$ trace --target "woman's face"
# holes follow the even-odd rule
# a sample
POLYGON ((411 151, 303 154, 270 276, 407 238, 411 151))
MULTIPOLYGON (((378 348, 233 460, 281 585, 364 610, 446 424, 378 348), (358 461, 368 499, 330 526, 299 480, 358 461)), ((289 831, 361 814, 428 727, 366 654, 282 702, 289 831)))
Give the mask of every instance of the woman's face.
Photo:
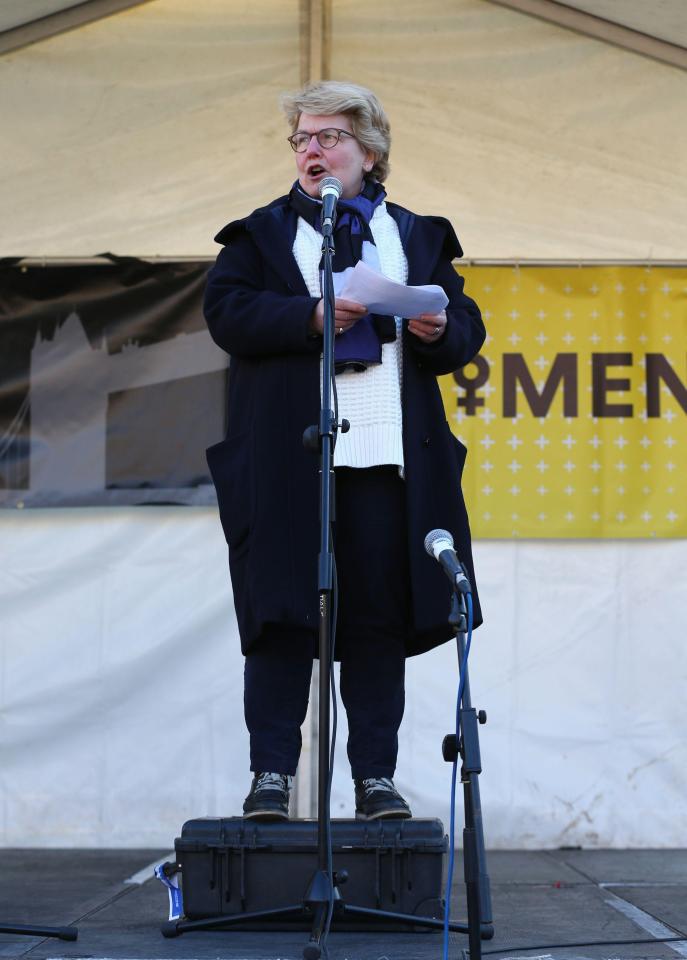
MULTIPOLYGON (((319 197, 319 181, 326 176, 336 176, 343 184, 342 197, 353 198, 359 193, 364 175, 372 170, 374 163, 374 154, 370 151, 366 151, 353 136, 342 136, 334 146, 326 149, 320 146, 316 137, 312 135, 307 148, 304 152, 295 154, 299 182, 302 188, 309 196, 319 197)), ((350 119, 344 114, 321 116, 315 116, 303 113, 299 119, 297 131, 312 134, 327 128, 334 128, 352 133, 350 119)))

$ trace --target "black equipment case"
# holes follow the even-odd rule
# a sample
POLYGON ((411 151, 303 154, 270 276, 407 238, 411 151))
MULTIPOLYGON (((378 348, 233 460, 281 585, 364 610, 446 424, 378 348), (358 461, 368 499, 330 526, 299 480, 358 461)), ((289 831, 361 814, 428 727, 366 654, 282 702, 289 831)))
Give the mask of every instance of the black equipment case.
MULTIPOLYGON (((176 861, 181 870, 184 913, 188 919, 203 919, 300 905, 318 866, 317 820, 257 823, 246 818, 204 818, 187 821, 175 843, 176 861)), ((339 878, 341 898, 349 905, 443 919, 442 882, 443 857, 449 845, 440 819, 424 819, 359 821, 346 819, 331 821, 333 867, 339 878), (345 870, 349 876, 341 886, 341 872, 345 870)), ((385 922, 384 929, 396 929, 392 923, 385 922)), ((361 919, 351 917, 348 928, 361 919)))

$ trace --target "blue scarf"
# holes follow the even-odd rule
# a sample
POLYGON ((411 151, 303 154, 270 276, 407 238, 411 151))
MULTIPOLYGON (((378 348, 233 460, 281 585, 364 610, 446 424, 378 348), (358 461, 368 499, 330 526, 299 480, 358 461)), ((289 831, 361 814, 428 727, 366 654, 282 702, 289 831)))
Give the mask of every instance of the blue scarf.
MULTIPOLYGON (((374 245, 374 241, 369 224, 375 210, 383 201, 386 194, 381 184, 371 180, 365 180, 360 193, 355 198, 347 199, 341 198, 337 205, 337 219, 334 232, 335 252, 333 260, 333 270, 335 274, 355 265, 363 256, 363 243, 367 241, 374 245)), ((339 373, 350 369, 361 372, 370 366, 382 363, 382 343, 395 341, 396 337, 396 326, 394 317, 367 313, 349 330, 335 338, 335 372, 339 373)), ((296 180, 289 195, 291 207, 320 233, 321 201, 306 194, 296 180)))

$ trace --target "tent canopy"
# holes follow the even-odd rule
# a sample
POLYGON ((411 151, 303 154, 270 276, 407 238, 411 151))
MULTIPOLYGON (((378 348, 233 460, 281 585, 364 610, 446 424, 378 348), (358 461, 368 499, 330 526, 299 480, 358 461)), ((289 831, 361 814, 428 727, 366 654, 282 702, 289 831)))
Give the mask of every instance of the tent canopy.
MULTIPOLYGON (((687 197, 682 187, 687 128, 683 121, 687 76, 683 71, 484 0, 429 0, 420 10, 414 0, 337 0, 331 11, 330 75, 359 81, 378 92, 391 119, 393 142, 388 190, 391 198, 421 212, 447 214, 454 222, 468 257, 680 258, 687 245, 687 197)), ((155 0, 1 57, 0 80, 4 92, 5 174, 0 189, 4 218, 0 255, 92 255, 106 250, 131 255, 205 255, 217 250, 212 238, 219 226, 285 192, 296 175, 278 95, 301 84, 299 4, 272 0, 227 4, 222 0, 155 0)))

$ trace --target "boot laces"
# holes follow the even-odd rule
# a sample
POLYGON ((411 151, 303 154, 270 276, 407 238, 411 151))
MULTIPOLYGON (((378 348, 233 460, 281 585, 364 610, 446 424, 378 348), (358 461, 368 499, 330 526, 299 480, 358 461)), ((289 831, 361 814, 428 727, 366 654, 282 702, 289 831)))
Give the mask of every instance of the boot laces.
POLYGON ((256 775, 256 788, 273 787, 284 790, 289 791, 291 787, 292 777, 288 775, 270 772, 261 772, 256 775))
POLYGON ((379 791, 395 793, 396 792, 392 779, 385 777, 380 777, 378 778, 370 778, 363 780, 363 787, 367 796, 374 792, 379 791))

